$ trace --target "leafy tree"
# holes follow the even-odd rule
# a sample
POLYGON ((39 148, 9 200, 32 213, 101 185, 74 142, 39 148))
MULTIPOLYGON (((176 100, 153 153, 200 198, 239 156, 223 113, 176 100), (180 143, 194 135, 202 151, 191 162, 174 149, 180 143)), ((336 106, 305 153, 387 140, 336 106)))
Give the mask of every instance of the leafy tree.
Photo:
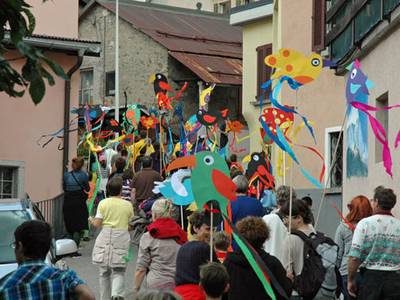
POLYGON ((23 0, 0 0, 0 92, 3 91, 12 97, 22 97, 28 88, 32 101, 36 104, 40 103, 45 93, 45 79, 50 86, 55 84, 54 77, 43 67, 46 65, 57 75, 67 80, 65 72, 59 65, 47 58, 41 50, 30 45, 24 38, 32 35, 35 27, 35 18, 29 9, 32 7, 23 0), (13 49, 17 50, 21 56, 15 59, 24 59, 25 63, 20 73, 12 67, 9 60, 5 58, 4 54, 13 49))

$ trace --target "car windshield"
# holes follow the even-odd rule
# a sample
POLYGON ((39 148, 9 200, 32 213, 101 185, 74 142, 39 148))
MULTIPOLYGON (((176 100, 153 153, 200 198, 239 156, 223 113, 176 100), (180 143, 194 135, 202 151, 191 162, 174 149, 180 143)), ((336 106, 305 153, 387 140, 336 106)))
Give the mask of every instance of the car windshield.
POLYGON ((8 263, 12 263, 16 261, 13 245, 15 241, 14 234, 15 229, 22 223, 30 219, 29 215, 26 211, 16 210, 9 211, 0 211, 0 226, 1 230, 0 241, 0 264, 8 263))

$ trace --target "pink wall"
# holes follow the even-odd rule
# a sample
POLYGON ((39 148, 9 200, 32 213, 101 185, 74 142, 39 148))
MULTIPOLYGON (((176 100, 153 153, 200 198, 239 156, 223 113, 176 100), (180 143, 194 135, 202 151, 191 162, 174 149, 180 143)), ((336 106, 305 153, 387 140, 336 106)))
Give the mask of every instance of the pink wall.
POLYGON ((34 33, 72 38, 78 38, 78 28, 79 6, 78 0, 49 0, 45 2, 42 0, 26 0, 32 7, 32 12, 36 18, 36 27, 34 33))
MULTIPOLYGON (((19 160, 25 162, 25 190, 34 201, 48 199, 56 196, 62 192, 62 151, 57 150, 59 139, 53 140, 45 149, 35 144, 41 135, 53 132, 63 127, 64 103, 64 93, 65 81, 58 77, 54 76, 56 83, 53 87, 46 86, 46 94, 41 103, 36 106, 32 102, 28 93, 21 98, 10 98, 4 92, 0 93, 0 102, 2 106, 0 113, 0 139, 1 143, 0 152, 0 160, 19 160)), ((76 63, 76 57, 60 54, 48 53, 48 56, 62 66, 66 72, 76 63)), ((71 108, 78 105, 79 71, 72 78, 71 108)), ((77 132, 70 134, 70 157, 76 154, 77 132)), ((14 67, 21 68, 23 61, 15 61, 14 67)), ((15 53, 9 53, 12 57, 18 55, 15 53)))

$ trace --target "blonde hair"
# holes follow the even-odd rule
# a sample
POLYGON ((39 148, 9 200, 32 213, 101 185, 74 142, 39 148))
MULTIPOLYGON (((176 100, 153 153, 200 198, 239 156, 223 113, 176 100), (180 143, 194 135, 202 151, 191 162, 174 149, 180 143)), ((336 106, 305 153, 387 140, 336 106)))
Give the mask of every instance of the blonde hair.
POLYGON ((163 217, 167 218, 171 217, 172 203, 170 200, 164 198, 160 198, 154 202, 151 209, 152 213, 152 216, 153 220, 163 217))

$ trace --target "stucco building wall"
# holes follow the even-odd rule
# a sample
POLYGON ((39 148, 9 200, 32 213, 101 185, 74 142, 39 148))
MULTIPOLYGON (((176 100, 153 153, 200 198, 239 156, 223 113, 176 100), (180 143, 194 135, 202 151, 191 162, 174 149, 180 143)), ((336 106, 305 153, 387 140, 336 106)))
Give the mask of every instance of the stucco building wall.
MULTIPOLYGON (((388 112, 388 127, 389 145, 392 151, 393 171, 393 179, 386 173, 382 162, 376 163, 375 156, 375 147, 376 139, 369 124, 368 127, 368 177, 356 177, 346 178, 346 165, 344 171, 343 201, 344 203, 343 208, 356 195, 363 194, 370 198, 372 197, 374 188, 380 185, 393 188, 398 198, 394 213, 396 217, 400 217, 400 207, 399 203, 400 191, 400 170, 399 166, 400 158, 400 151, 394 149, 394 142, 400 126, 399 110, 395 109, 388 112)), ((400 67, 400 50, 397 43, 400 39, 400 31, 398 26, 388 37, 380 41, 378 45, 366 56, 360 60, 362 70, 375 85, 370 90, 369 101, 369 105, 376 106, 376 99, 388 91, 389 105, 399 104, 400 96, 400 86, 397 74, 400 67)), ((344 154, 344 161, 346 161, 346 151, 344 154)), ((347 79, 347 73, 344 79, 347 79)))
MULTIPOLYGON (((54 87, 46 85, 46 94, 41 103, 35 106, 32 101, 27 90, 23 98, 10 98, 4 92, 0 93, 0 101, 2 105, 0 112, 0 152, 0 165, 8 162, 12 163, 16 161, 23 162, 25 168, 18 184, 25 183, 19 196, 26 191, 34 201, 49 199, 62 193, 62 170, 63 152, 58 149, 58 143, 63 141, 56 138, 44 148, 36 144, 41 135, 54 132, 63 127, 64 105, 64 93, 65 81, 54 75, 55 83, 54 87)), ((45 53, 56 62, 67 72, 76 62, 76 57, 63 54, 45 53)), ((78 101, 79 72, 72 75, 71 86, 71 106, 76 106, 78 101)), ((73 132, 70 134, 69 153, 69 162, 76 153, 77 134, 73 132)), ((18 60, 12 63, 16 69, 22 69, 23 61, 18 60)), ((14 57, 19 54, 11 52, 9 56, 14 57)))
POLYGON ((243 31, 243 95, 242 99, 243 111, 243 115, 247 122, 249 129, 249 133, 253 134, 250 140, 250 152, 261 151, 262 149, 260 142, 260 138, 259 129, 260 127, 258 119, 260 106, 255 106, 257 91, 257 53, 256 48, 266 44, 272 43, 273 37, 272 17, 269 17, 247 24, 242 27, 243 31))
MULTIPOLYGON (((345 79, 340 76, 335 76, 334 71, 324 67, 319 77, 314 81, 299 88, 296 96, 296 92, 285 86, 282 91, 281 98, 283 104, 293 105, 297 106, 297 110, 306 116, 313 124, 317 144, 315 145, 311 136, 305 127, 297 137, 298 143, 315 147, 323 156, 325 153, 325 129, 332 127, 341 127, 342 125, 345 112, 345 79)), ((281 17, 281 47, 290 48, 301 52, 308 56, 312 51, 312 1, 306 0, 299 0, 295 1, 279 1, 281 17)), ((295 151, 302 166, 312 175, 318 179, 321 170, 322 164, 321 160, 315 155, 309 154, 312 152, 295 147, 295 151)), ((299 168, 295 165, 293 177, 293 185, 298 189, 315 188, 300 172, 299 168)), ((296 116, 296 124, 301 124, 301 119, 296 116)), ((288 183, 289 177, 289 172, 286 173, 286 183, 288 183)), ((274 51, 279 50, 274 47, 274 51)))

